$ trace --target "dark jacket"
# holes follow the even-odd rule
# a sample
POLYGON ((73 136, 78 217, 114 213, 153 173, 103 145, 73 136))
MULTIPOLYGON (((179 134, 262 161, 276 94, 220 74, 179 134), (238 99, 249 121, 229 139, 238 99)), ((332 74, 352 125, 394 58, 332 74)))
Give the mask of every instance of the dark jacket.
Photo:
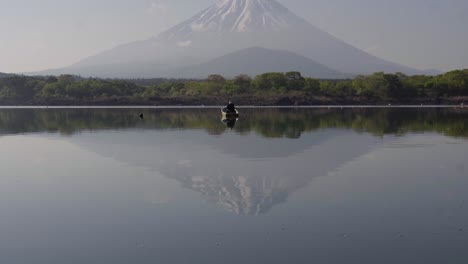
POLYGON ((228 111, 233 112, 236 110, 235 105, 232 103, 228 104, 227 107, 228 111))

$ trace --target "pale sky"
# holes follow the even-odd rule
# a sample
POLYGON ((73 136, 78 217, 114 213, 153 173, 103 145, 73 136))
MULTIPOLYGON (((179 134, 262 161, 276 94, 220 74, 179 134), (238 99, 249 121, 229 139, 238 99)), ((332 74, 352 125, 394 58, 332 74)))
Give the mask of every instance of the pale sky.
MULTIPOLYGON (((27 72, 67 66, 85 57, 96 54, 121 44, 151 37, 191 16, 212 4, 214 0, 0 0, 0 72, 27 72)), ((379 57, 419 69, 433 69, 448 70, 468 67, 468 0, 277 0, 294 12, 325 31, 355 46, 379 57)))

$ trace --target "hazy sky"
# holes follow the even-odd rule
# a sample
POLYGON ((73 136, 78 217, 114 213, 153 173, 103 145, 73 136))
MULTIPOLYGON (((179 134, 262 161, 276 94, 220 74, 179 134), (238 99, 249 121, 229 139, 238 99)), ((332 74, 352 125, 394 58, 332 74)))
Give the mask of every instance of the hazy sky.
MULTIPOLYGON (((95 54, 123 43, 149 38, 173 25, 186 19, 215 2, 214 0, 0 0, 0 72, 24 72, 56 68, 72 64, 85 57, 95 54)), ((468 67, 468 0, 278 0, 297 14, 303 17, 316 26, 353 45, 385 59, 421 69, 435 68, 445 70, 468 67)))

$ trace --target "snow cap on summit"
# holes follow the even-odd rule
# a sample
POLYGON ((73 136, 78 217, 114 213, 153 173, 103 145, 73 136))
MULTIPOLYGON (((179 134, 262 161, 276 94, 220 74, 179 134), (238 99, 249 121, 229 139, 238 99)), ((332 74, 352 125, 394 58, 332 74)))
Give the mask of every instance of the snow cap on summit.
POLYGON ((295 15, 282 5, 274 0, 221 0, 190 19, 161 34, 162 38, 183 38, 198 32, 217 32, 221 33, 234 32, 245 32, 272 31, 294 27, 306 23, 303 19, 295 15))

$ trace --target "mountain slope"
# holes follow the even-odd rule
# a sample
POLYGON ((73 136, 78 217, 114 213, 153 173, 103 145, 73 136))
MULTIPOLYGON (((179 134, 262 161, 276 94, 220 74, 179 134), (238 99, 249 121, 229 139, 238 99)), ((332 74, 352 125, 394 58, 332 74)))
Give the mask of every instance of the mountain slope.
MULTIPOLYGON (((355 74, 369 74, 377 71, 396 72, 404 72, 408 74, 419 74, 419 71, 375 57, 346 43, 315 27, 274 0, 224 0, 206 9, 190 19, 153 38, 123 45, 102 53, 85 59, 69 67, 57 70, 52 73, 70 73, 88 76, 111 77, 155 77, 162 76, 170 69, 178 69, 204 63, 235 51, 252 47, 260 47, 269 49, 289 51, 315 61, 339 72, 355 74)), ((266 68, 258 68, 258 72, 266 71, 266 68)))
POLYGON ((171 39, 172 38, 183 38, 188 37, 195 33, 208 32, 218 32, 222 33, 231 32, 248 32, 267 31, 291 28, 308 23, 295 15, 286 8, 275 1, 267 0, 225 0, 204 10, 187 21, 180 24, 160 35, 161 38, 171 39))
POLYGON ((219 74, 231 78, 240 74, 247 74, 251 76, 267 72, 280 72, 297 71, 301 72, 304 76, 318 78, 345 78, 350 76, 336 71, 307 58, 288 51, 271 50, 258 47, 254 47, 237 51, 198 65, 175 70, 169 75, 174 76, 180 76, 186 78, 203 78, 214 73, 219 74))
POLYGON ((16 76, 14 74, 2 73, 0 71, 0 78, 4 78, 16 76))

